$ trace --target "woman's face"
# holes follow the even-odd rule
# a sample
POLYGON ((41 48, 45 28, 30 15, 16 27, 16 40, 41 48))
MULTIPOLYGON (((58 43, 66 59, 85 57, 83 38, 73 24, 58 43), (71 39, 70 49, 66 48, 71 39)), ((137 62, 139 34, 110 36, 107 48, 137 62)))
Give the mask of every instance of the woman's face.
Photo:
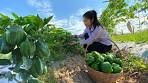
POLYGON ((92 25, 92 20, 85 17, 84 16, 83 21, 86 27, 91 27, 92 25))

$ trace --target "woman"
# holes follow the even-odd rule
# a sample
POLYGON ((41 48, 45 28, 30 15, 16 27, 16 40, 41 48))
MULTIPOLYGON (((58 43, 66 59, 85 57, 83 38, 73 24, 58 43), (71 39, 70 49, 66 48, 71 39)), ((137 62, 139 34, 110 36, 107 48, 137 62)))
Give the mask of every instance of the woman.
POLYGON ((79 35, 74 35, 74 37, 79 38, 83 38, 85 39, 80 42, 83 47, 86 48, 87 46, 87 51, 88 53, 92 51, 96 51, 100 53, 105 53, 111 50, 112 46, 111 39, 108 34, 108 33, 104 28, 99 22, 97 18, 97 14, 96 11, 92 10, 91 11, 87 11, 83 16, 83 20, 86 27, 83 33, 79 35))

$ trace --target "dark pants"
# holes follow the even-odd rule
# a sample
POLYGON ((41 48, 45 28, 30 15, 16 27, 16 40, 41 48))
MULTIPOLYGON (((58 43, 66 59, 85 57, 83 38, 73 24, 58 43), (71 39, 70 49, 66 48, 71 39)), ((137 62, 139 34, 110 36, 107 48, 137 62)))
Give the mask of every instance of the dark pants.
MULTIPOLYGON (((112 47, 112 45, 107 45, 97 42, 96 42, 92 43, 92 44, 88 46, 87 51, 89 53, 93 51, 96 51, 100 53, 105 53, 110 51, 112 47)), ((84 34, 85 40, 90 37, 88 35, 87 33, 85 35, 84 34)), ((84 48, 86 48, 86 45, 84 45, 84 48)))

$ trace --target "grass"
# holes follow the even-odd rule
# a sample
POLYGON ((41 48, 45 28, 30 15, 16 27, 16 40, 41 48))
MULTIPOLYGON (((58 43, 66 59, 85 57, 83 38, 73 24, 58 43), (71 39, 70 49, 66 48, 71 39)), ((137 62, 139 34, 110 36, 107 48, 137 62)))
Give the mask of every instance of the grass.
POLYGON ((135 34, 129 34, 131 33, 120 35, 112 35, 112 37, 113 41, 124 42, 129 42, 142 43, 147 43, 148 41, 148 30, 144 30, 144 31, 133 33, 135 34))

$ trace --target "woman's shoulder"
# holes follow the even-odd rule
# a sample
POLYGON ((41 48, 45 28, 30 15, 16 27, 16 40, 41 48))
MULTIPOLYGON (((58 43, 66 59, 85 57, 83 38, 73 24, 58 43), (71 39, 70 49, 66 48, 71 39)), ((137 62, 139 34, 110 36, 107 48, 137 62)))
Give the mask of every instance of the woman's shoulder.
POLYGON ((88 32, 89 30, 89 28, 85 28, 85 30, 83 31, 88 32))
POLYGON ((98 31, 102 30, 100 31, 104 30, 104 27, 103 26, 96 26, 96 30, 100 30, 98 31))
POLYGON ((104 26, 100 25, 101 26, 96 26, 96 28, 104 29, 104 26))

